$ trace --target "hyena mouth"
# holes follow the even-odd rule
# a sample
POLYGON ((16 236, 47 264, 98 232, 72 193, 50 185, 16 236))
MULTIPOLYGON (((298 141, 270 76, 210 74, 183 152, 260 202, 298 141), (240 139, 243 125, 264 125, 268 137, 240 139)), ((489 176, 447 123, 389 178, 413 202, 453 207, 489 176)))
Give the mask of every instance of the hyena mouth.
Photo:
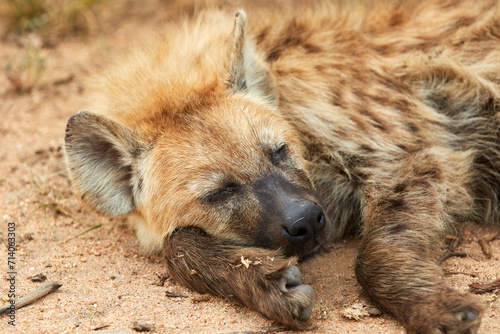
POLYGON ((286 257, 287 256, 294 256, 301 262, 314 258, 316 255, 321 254, 325 245, 325 242, 317 241, 316 241, 314 245, 306 246, 308 247, 304 246, 302 249, 289 252, 285 252, 286 257))
POLYGON ((327 243, 327 238, 322 235, 317 235, 311 240, 297 249, 296 248, 294 253, 290 254, 291 255, 297 256, 300 261, 304 260, 309 259, 322 252, 324 248, 327 243))

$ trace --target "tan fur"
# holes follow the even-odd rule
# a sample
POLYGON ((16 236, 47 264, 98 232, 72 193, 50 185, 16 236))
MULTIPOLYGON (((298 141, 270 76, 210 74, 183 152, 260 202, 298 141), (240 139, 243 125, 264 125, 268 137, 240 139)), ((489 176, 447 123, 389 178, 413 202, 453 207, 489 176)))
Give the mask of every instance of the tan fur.
POLYGON ((132 214, 141 243, 149 250, 163 249, 169 269, 177 280, 198 291, 230 296, 291 328, 303 328, 312 300, 311 292, 289 271, 295 260, 287 261, 291 255, 309 256, 321 246, 356 231, 360 233, 361 244, 355 270, 359 281, 373 302, 396 317, 412 333, 470 333, 478 328, 481 309, 470 296, 457 294, 442 283, 434 255, 441 236, 455 224, 468 219, 492 224, 500 221, 500 145, 499 141, 500 53, 500 13, 497 1, 431 1, 382 2, 369 6, 333 4, 286 13, 277 21, 275 14, 253 16, 242 11, 235 16, 221 11, 209 11, 179 26, 170 26, 158 41, 140 49, 95 79, 89 112, 74 115, 68 123, 66 152, 75 187, 86 203, 105 214, 132 214), (273 206, 282 203, 281 194, 319 204, 328 217, 327 226, 301 247, 288 245, 282 237, 273 206), (240 255, 262 262, 263 270, 247 271, 236 265, 240 255), (278 292, 278 282, 285 276, 296 288, 278 292), (203 246, 219 256, 203 264, 203 246), (275 267, 263 263, 266 252, 278 261, 275 267), (242 283, 250 288, 235 296, 242 283), (192 254, 186 258, 175 260, 181 253, 192 254))

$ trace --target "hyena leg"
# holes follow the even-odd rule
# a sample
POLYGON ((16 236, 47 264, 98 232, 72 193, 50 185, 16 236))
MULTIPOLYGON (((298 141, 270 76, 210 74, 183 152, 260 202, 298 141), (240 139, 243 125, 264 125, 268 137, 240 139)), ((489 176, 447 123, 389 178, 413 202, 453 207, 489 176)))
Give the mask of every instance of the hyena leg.
POLYGON ((356 263, 356 273, 358 280, 374 303, 393 315, 404 324, 409 333, 475 333, 480 323, 481 308, 472 295, 462 294, 447 287, 441 279, 441 271, 435 259, 439 237, 443 235, 445 215, 439 199, 433 196, 434 188, 422 179, 398 183, 393 190, 379 192, 378 197, 367 199, 361 246, 356 263))
POLYGON ((306 323, 312 311, 313 291, 309 285, 300 285, 300 273, 296 265, 296 260, 283 257, 279 252, 258 248, 233 246, 224 244, 217 239, 198 228, 181 228, 165 240, 163 249, 168 269, 175 281, 200 293, 208 293, 231 298, 259 312, 268 318, 294 329, 304 329, 308 327, 306 323))

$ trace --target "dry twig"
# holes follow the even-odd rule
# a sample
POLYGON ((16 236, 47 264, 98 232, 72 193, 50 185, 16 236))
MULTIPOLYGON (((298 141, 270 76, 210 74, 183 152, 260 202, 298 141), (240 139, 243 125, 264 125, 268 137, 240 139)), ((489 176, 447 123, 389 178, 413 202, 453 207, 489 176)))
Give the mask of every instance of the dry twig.
POLYGON ((467 253, 463 252, 446 252, 438 261, 438 263, 441 264, 449 258, 452 257, 459 257, 463 258, 467 257, 467 253))
POLYGON ((458 247, 462 240, 460 237, 453 236, 451 235, 447 235, 445 239, 447 240, 448 246, 446 252, 442 255, 440 259, 438 259, 438 264, 441 264, 449 258, 452 257, 465 257, 468 255, 465 253, 461 252, 457 252, 455 251, 458 247))
POLYGON ((178 294, 171 292, 167 290, 166 293, 166 297, 173 298, 187 298, 187 296, 186 295, 178 294))
POLYGON ((166 273, 163 273, 159 274, 155 273, 158 279, 158 281, 151 284, 158 286, 164 286, 166 281, 169 279, 170 279, 170 275, 166 273))
POLYGON ((492 282, 483 284, 479 283, 473 283, 469 285, 469 291, 472 293, 479 294, 494 291, 492 290, 500 289, 500 279, 496 279, 498 280, 492 282))
POLYGON ((478 239, 478 242, 482 250, 486 257, 486 258, 490 259, 492 256, 490 245, 489 243, 495 239, 498 235, 498 231, 494 231, 489 233, 484 237, 480 239, 478 239))
POLYGON ((474 273, 461 272, 457 271, 444 271, 445 276, 456 275, 462 274, 460 275, 467 275, 476 278, 478 277, 478 275, 474 273))
MULTIPOLYGON (((28 305, 34 302, 48 294, 60 288, 62 284, 55 282, 51 282, 41 286, 37 289, 20 298, 15 301, 15 308, 16 310, 28 305)), ((12 304, 8 303, 0 308, 0 315, 8 311, 12 304)))

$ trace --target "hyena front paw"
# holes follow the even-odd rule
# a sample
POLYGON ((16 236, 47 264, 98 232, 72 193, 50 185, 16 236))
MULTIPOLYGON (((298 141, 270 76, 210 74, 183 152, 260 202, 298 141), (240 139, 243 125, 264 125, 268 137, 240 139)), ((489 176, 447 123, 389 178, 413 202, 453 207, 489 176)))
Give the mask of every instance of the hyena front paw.
POLYGON ((481 306, 472 295, 463 295, 451 289, 446 289, 438 294, 427 297, 419 304, 413 307, 414 313, 409 317, 408 327, 408 333, 423 334, 439 334, 443 333, 452 334, 471 334, 476 333, 479 328, 482 310, 481 306))
POLYGON ((282 277, 279 280, 279 288, 282 293, 292 300, 296 300, 296 303, 291 303, 293 316, 300 321, 307 321, 311 316, 314 298, 314 292, 311 286, 307 285, 301 285, 301 275, 299 269, 295 266, 291 266, 284 272, 282 277))
MULTIPOLYGON (((301 275, 299 270, 294 264, 276 272, 266 274, 265 283, 252 287, 253 292, 246 296, 252 296, 251 301, 247 300, 247 305, 257 310, 265 316, 270 319, 280 323, 292 329, 304 330, 308 328, 307 320, 310 318, 313 306, 314 294, 312 287, 301 284, 301 275)), ((245 299, 245 296, 239 299, 245 299)))

